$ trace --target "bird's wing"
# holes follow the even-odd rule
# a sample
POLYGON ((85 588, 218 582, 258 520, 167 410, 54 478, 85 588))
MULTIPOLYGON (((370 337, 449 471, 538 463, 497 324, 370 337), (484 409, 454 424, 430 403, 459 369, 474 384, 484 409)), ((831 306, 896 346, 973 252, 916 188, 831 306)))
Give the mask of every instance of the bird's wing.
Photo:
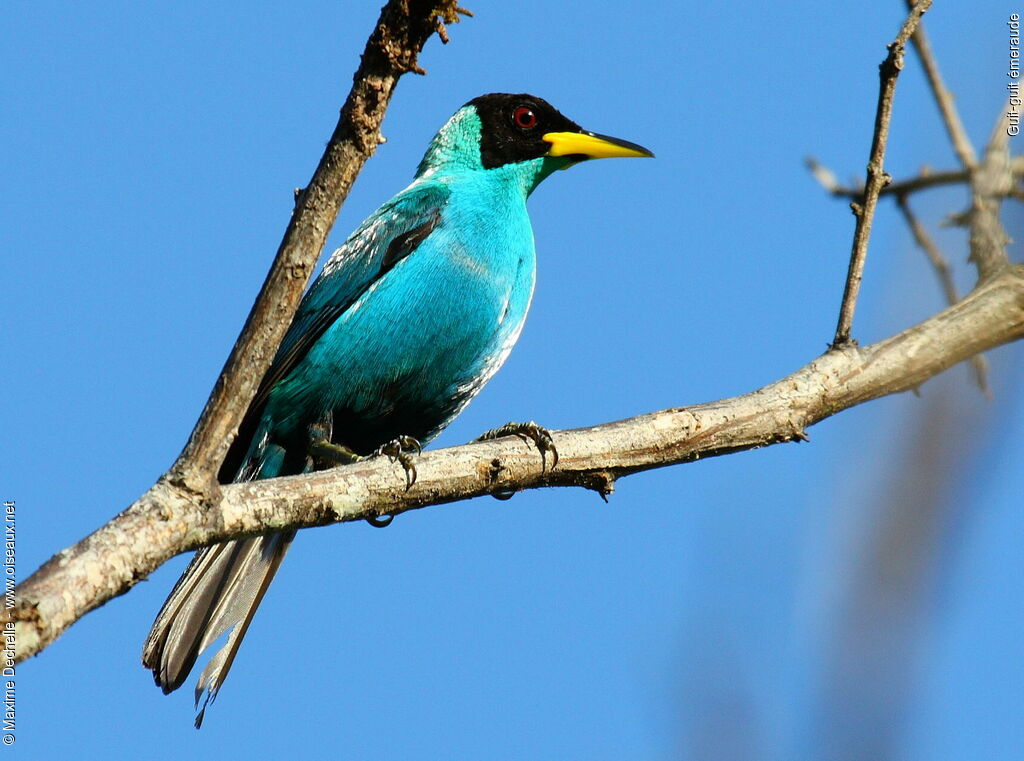
POLYGON ((327 329, 366 291, 400 261, 414 251, 441 222, 441 212, 451 192, 444 183, 419 181, 386 203, 364 221, 329 259, 320 275, 305 296, 270 368, 265 375, 220 471, 220 482, 225 483, 235 480, 246 458, 252 439, 258 428, 263 409, 272 387, 290 373, 327 329))

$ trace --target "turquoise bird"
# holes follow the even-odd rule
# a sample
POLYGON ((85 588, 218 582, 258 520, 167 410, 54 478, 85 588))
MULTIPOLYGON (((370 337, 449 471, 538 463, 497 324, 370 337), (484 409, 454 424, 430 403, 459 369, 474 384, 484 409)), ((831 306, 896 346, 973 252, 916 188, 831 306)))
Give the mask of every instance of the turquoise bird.
MULTIPOLYGON (((528 94, 488 94, 472 100, 456 112, 431 141, 410 186, 373 212, 331 257, 304 298, 230 450, 220 474, 223 483, 295 474, 384 452, 402 461, 411 480, 415 473, 409 453, 438 434, 500 368, 520 334, 534 290, 535 272, 534 238, 526 206, 528 196, 551 173, 588 159, 653 156, 650 151, 633 143, 585 131, 542 99, 528 94)), ((196 686, 197 728, 224 681, 251 620, 296 533, 291 531, 221 543, 198 551, 159 612, 143 649, 143 663, 166 694, 181 686, 201 653, 230 628, 227 641, 206 666, 196 686)), ((510 424, 489 435, 520 433, 534 439, 543 452, 551 447, 542 428, 510 424)))

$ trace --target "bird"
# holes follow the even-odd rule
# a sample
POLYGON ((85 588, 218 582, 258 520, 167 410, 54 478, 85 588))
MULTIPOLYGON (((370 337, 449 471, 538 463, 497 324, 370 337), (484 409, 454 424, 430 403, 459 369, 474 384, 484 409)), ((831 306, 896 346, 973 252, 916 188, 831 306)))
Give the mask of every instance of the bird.
MULTIPOLYGON (((535 245, 526 203, 529 196, 551 173, 591 159, 654 156, 638 144, 584 130, 541 98, 529 94, 491 93, 472 99, 457 111, 432 138, 410 185, 374 211, 330 257, 305 295, 225 458, 218 480, 225 483, 294 475, 383 453, 403 461, 409 481, 416 476, 411 455, 446 427, 504 363, 522 330, 535 285, 535 245)), ((225 643, 204 667, 195 689, 196 729, 223 684, 254 615, 296 534, 291 530, 218 543, 198 550, 164 603, 143 646, 143 662, 165 694, 180 688, 206 647, 230 630, 225 643)), ((532 423, 503 425, 489 436, 516 433, 533 439, 544 454, 550 443, 545 431, 532 423)))

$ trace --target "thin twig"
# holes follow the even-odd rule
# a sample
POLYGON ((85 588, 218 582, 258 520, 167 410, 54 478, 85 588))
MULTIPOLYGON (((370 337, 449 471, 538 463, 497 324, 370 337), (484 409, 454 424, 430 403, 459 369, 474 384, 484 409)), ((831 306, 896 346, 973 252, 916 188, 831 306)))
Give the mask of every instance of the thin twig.
POLYGON ((914 237, 916 243, 925 253, 935 271, 949 306, 956 303, 959 299, 948 262, 910 208, 907 197, 900 195, 897 199, 897 204, 914 237))
MULTIPOLYGON (((972 176, 971 172, 963 169, 943 170, 935 171, 925 168, 918 175, 904 179, 893 181, 881 189, 880 197, 906 195, 920 191, 960 184, 968 184, 972 176)), ((805 165, 824 190, 836 197, 854 200, 862 198, 864 193, 864 186, 848 186, 840 183, 834 171, 822 164, 815 157, 807 157, 804 161, 805 165)), ((1011 156, 1009 170, 1012 182, 1010 187, 1004 190, 1005 197, 1024 199, 1024 188, 1019 186, 1024 179, 1024 156, 1011 156)))
MULTIPOLYGON (((937 63, 932 53, 930 44, 922 22, 913 34, 911 41, 917 53, 932 91, 954 150, 963 166, 969 170, 974 168, 977 163, 976 153, 957 112, 952 94, 946 87, 939 71, 937 63)), ((908 10, 913 8, 914 4, 913 0, 905 0, 908 10)))
MULTIPOLYGON (((947 260, 910 207, 908 199, 904 193, 896 197, 897 204, 918 246, 924 251, 936 274, 948 304, 953 305, 960 299, 952 278, 951 269, 947 260)), ((984 355, 978 354, 971 358, 972 371, 978 386, 988 399, 993 398, 987 382, 988 363, 984 355)))
MULTIPOLYGON (((924 170, 918 175, 903 180, 893 181, 881 189, 880 196, 903 196, 924 190, 945 186, 970 183, 970 174, 966 169, 936 171, 924 170)), ((812 157, 805 158, 805 164, 813 176, 829 194, 840 198, 859 199, 864 196, 864 187, 853 187, 842 185, 833 171, 812 157)), ((1024 177, 1024 171, 1018 171, 1015 175, 1016 179, 1024 177)))
POLYGON ((897 78, 903 67, 905 46, 907 41, 916 29, 921 17, 931 5, 932 0, 919 0, 905 21, 895 41, 889 45, 889 53, 880 66, 880 90, 864 195, 860 204, 852 204, 857 219, 848 273, 833 346, 842 346, 849 342, 855 308, 863 273, 871 227, 880 192, 891 179, 884 171, 884 157, 891 119, 894 92, 897 78))

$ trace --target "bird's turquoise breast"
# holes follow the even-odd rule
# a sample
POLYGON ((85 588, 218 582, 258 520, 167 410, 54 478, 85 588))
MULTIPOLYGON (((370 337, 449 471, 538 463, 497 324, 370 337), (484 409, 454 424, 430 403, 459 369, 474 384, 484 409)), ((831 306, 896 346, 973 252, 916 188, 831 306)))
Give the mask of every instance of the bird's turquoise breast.
POLYGON ((534 242, 522 189, 500 174, 466 173, 444 177, 451 191, 433 230, 416 248, 370 286, 324 334, 298 366, 270 393, 264 419, 274 427, 271 436, 293 446, 304 433, 302 424, 332 412, 335 441, 365 453, 402 434, 428 441, 468 402, 501 365, 518 336, 532 297, 535 277, 534 242))

